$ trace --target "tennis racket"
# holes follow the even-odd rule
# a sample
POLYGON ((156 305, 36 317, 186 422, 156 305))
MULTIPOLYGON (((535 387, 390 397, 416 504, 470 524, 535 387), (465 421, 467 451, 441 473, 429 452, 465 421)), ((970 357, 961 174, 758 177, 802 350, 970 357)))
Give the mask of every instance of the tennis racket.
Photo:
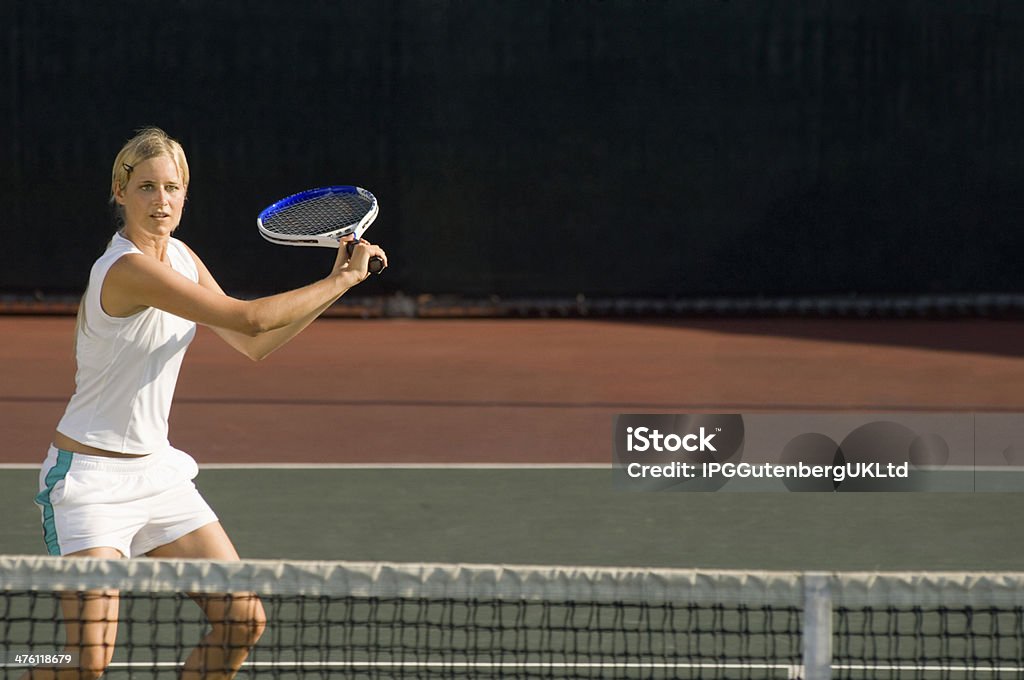
MULTIPOLYGON (((259 215, 257 221, 259 232, 266 240, 281 245, 300 246, 339 247, 341 238, 352 233, 357 242, 379 214, 377 199, 367 190, 353 186, 333 186, 309 190, 281 199, 263 210, 259 215)), ((383 269, 383 260, 375 255, 369 262, 369 272, 377 274, 383 269)), ((348 242, 348 251, 351 255, 356 242, 348 242)))

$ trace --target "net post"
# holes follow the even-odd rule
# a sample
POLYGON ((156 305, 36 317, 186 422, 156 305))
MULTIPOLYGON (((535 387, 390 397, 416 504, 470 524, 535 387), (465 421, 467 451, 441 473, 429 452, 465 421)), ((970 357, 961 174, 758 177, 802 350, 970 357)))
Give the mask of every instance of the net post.
POLYGON ((832 644, 832 600, 828 574, 822 573, 805 573, 803 579, 803 596, 804 600, 803 615, 804 619, 802 636, 803 644, 802 654, 803 668, 803 680, 831 680, 832 644))

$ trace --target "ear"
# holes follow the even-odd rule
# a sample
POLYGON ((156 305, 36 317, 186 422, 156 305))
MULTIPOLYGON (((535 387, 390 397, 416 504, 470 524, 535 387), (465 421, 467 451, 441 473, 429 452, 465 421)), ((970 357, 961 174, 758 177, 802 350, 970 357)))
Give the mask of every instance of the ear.
POLYGON ((123 206, 125 203, 124 189, 119 186, 115 186, 113 196, 116 203, 123 206))

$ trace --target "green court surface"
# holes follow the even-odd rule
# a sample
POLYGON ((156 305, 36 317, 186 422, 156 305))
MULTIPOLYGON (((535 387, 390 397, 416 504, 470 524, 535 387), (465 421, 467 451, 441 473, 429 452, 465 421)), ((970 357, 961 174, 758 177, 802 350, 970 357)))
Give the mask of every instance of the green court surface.
MULTIPOLYGON (((621 492, 613 489, 610 469, 337 468, 331 469, 204 469, 196 482, 222 520, 244 558, 588 565, 791 570, 1020 570, 1024 560, 1024 494, 884 493, 841 494, 621 492)), ((43 553, 38 511, 32 502, 38 473, 28 469, 0 469, 0 514, 4 519, 0 553, 43 553)))

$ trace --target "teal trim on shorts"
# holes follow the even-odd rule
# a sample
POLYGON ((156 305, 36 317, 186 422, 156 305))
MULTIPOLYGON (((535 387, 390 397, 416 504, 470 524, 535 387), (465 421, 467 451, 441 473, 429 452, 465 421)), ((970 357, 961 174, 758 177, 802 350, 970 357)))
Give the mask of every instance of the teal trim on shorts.
POLYGON ((45 478, 45 488, 38 493, 34 501, 42 507, 43 534, 49 555, 60 556, 60 550, 54 517, 53 507, 50 501, 51 492, 58 482, 63 481, 69 470, 73 457, 72 453, 64 450, 58 449, 57 463, 49 470, 45 478))

